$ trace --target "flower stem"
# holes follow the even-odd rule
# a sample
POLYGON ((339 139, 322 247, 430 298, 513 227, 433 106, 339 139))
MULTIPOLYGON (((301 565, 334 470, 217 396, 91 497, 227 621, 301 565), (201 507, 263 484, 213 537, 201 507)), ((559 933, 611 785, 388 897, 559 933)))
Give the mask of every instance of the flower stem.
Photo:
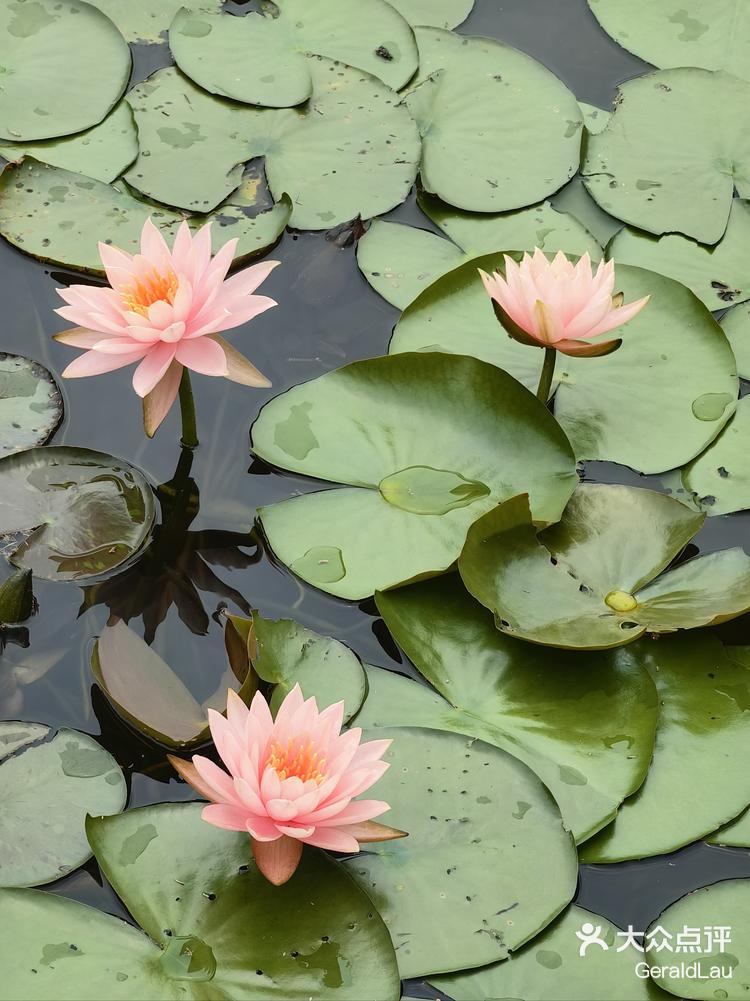
POLYGON ((547 347, 545 350, 543 366, 536 394, 537 398, 546 405, 549 400, 553 377, 555 368, 557 352, 554 348, 547 347))
POLYGON ((182 421, 182 427, 181 444, 188 449, 193 449, 199 444, 197 434, 196 416, 194 400, 188 368, 184 368, 181 379, 179 390, 179 397, 182 421))

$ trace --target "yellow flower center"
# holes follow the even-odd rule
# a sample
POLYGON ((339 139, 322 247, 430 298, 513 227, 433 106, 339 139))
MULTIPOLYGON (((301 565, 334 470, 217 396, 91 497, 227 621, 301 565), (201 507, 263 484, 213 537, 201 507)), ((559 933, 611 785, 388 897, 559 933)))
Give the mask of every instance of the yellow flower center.
POLYGON ((636 608, 638 603, 636 598, 632 594, 619 590, 613 590, 606 595, 605 599, 605 603, 616 612, 626 613, 631 611, 636 608))
POLYGON ((315 742, 311 740, 305 741, 294 741, 289 739, 285 747, 274 742, 270 746, 268 759, 266 763, 274 769, 281 780, 295 776, 304 782, 312 780, 319 784, 323 781, 326 761, 315 748, 315 742))
POLYGON ((163 274, 153 268, 151 272, 136 280, 133 285, 121 287, 120 294, 125 308, 142 316, 147 316, 149 307, 155 302, 162 301, 173 304, 178 286, 178 279, 175 273, 171 270, 163 274))

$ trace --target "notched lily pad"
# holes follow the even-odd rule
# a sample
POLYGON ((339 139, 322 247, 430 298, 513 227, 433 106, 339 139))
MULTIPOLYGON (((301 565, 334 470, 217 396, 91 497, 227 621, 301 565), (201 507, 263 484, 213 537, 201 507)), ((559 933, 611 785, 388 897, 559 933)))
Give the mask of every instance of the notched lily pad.
POLYGON ((167 31, 176 14, 183 8, 199 15, 206 13, 217 13, 221 8, 223 0, 125 0, 88 0, 91 4, 107 15, 114 23, 127 41, 139 43, 160 43, 166 40, 167 31))
POLYGON ((683 487, 692 493, 698 506, 709 515, 723 515, 750 508, 750 464, 748 460, 748 445, 750 441, 750 396, 739 401, 734 415, 721 433, 703 454, 682 470, 681 476, 683 487))
POLYGON ((33 360, 16 355, 0 353, 0 457, 47 442, 56 431, 63 417, 64 409, 62 395, 51 373, 44 367, 33 360))
POLYGON ((393 0, 391 5, 395 8, 414 26, 432 26, 445 29, 453 29, 463 22, 470 14, 474 5, 474 0, 393 0))

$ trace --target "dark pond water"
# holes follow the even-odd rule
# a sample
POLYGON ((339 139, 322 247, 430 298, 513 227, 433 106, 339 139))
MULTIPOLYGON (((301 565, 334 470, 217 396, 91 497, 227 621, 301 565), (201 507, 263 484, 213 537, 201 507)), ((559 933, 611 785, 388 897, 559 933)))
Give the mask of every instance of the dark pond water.
MULTIPOLYGON (((248 431, 261 406, 273 395, 352 360, 385 353, 398 313, 367 286, 357 269, 352 245, 341 247, 327 236, 287 233, 273 255, 282 261, 262 289, 281 304, 235 333, 236 344, 274 381, 272 391, 252 391, 225 381, 199 377, 194 380, 201 441, 190 470, 201 504, 191 524, 187 515, 160 545, 160 561, 153 561, 139 578, 109 583, 104 593, 86 593, 72 585, 35 582, 41 613, 30 622, 30 647, 7 646, 0 661, 0 716, 71 726, 96 735, 124 768, 130 782, 130 807, 193 796, 176 780, 161 751, 138 739, 114 714, 91 680, 88 661, 92 640, 106 621, 110 606, 140 614, 130 625, 154 633, 154 647, 178 672, 199 700, 213 691, 224 668, 223 632, 213 617, 221 603, 246 610, 249 604, 270 617, 288 616, 348 643, 365 662, 415 675, 393 646, 372 602, 348 604, 304 587, 271 559, 252 530, 256 507, 315 486, 294 476, 274 472, 249 454, 248 431)), ((619 82, 647 70, 647 65, 618 48, 599 28, 583 0, 479 0, 462 32, 495 36, 532 54, 557 73, 581 100, 607 107, 619 82)), ((583 866, 578 902, 624 926, 646 927, 666 906, 693 888, 732 876, 750 876, 750 852, 696 845, 666 858, 608 866, 583 866)), ((101 378, 65 382, 66 419, 55 441, 99 449, 130 459, 158 484, 173 478, 180 459, 178 417, 174 411, 153 442, 141 430, 140 407, 125 370, 101 378)), ((30 355, 58 374, 73 355, 50 338, 63 325, 52 310, 60 303, 54 288, 81 279, 41 265, 2 243, 0 247, 2 294, 1 350, 30 355)), ((53 891, 126 916, 93 863, 51 887, 53 891)), ((696 541, 703 551, 749 542, 749 520, 736 517, 711 519, 696 541)), ((644 485, 647 481, 629 470, 598 464, 587 470, 589 478, 644 485)), ((161 46, 137 52, 135 76, 141 79, 169 58, 161 46)), ((747 616, 723 629, 729 642, 750 642, 747 616)), ((411 202, 391 214, 393 218, 426 226, 411 202)), ((435 997, 435 991, 422 984, 410 984, 408 994, 435 997)))

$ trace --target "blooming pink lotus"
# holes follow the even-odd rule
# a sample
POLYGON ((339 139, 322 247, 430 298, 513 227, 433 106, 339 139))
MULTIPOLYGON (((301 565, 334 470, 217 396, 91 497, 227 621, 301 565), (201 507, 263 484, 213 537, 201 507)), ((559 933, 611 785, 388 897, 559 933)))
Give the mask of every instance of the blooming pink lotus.
POLYGON ((592 357, 608 354, 620 346, 621 338, 593 343, 591 339, 619 327, 634 317, 650 301, 648 296, 624 306, 622 294, 614 295, 615 266, 613 261, 600 262, 594 274, 589 254, 585 253, 575 265, 560 251, 551 262, 539 248, 535 248, 533 255, 524 254, 520 265, 505 254, 505 277, 496 272, 491 276, 480 270, 485 289, 492 299, 498 318, 511 336, 522 343, 556 350, 568 355, 592 357))
POLYGON ((385 801, 353 799, 374 784, 390 766, 380 760, 392 740, 375 740, 361 745, 361 729, 353 728, 341 734, 344 705, 341 701, 319 712, 315 698, 304 699, 298 684, 284 698, 274 721, 263 695, 256 693, 249 709, 235 691, 228 691, 227 718, 212 709, 208 711, 210 730, 217 749, 229 774, 205 757, 196 754, 191 763, 170 755, 170 762, 189 784, 212 803, 203 809, 202 819, 220 828, 249 832, 257 867, 274 885, 286 882, 296 870, 304 843, 339 852, 357 852, 361 843, 404 837, 405 833, 372 821, 390 807, 385 801))
POLYGON ((272 298, 253 294, 279 261, 268 261, 248 268, 226 280, 239 241, 231 239, 211 258, 211 223, 205 225, 193 236, 186 222, 179 227, 172 250, 149 218, 142 228, 139 254, 133 255, 99 242, 99 253, 111 288, 77 285, 57 290, 68 305, 57 310, 58 314, 80 326, 56 335, 56 341, 87 350, 67 367, 62 376, 69 378, 97 375, 139 362, 133 376, 133 388, 144 401, 144 421, 148 435, 154 435, 176 398, 184 368, 210 376, 221 376, 248 386, 269 386, 269 381, 218 333, 243 324, 276 304, 272 298))

